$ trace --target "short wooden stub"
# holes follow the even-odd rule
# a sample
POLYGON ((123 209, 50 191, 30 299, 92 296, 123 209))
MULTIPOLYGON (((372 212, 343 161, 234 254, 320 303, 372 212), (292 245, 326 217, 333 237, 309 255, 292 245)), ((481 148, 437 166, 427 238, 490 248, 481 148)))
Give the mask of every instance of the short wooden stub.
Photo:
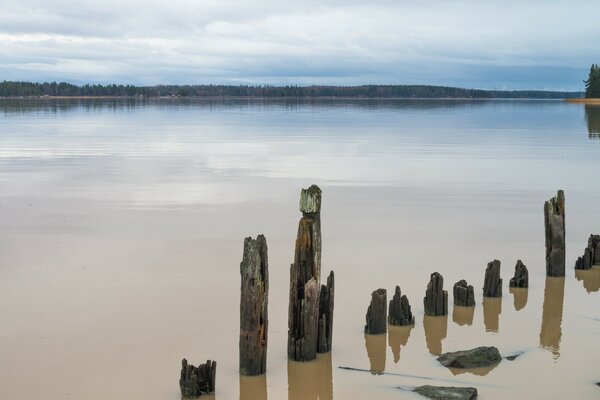
POLYGON ((388 321, 390 325, 399 326, 403 326, 414 325, 415 319, 412 313, 410 305, 407 297, 401 294, 401 289, 397 284, 393 297, 390 301, 389 304, 388 321))
POLYGON ((528 288, 528 271, 526 267, 521 260, 518 260, 515 267, 515 272, 513 278, 510 279, 509 283, 509 287, 514 288, 528 288))
POLYGON ((584 270, 591 269, 595 265, 600 265, 600 235, 590 235, 588 241, 588 245, 584 251, 584 255, 578 258, 575 265, 575 269, 580 270, 584 270))
POLYGON ((320 314, 318 329, 318 344, 317 349, 318 353, 328 353, 332 348, 333 319, 335 284, 335 280, 333 271, 331 271, 327 279, 327 285, 321 285, 320 297, 319 316, 320 314))
POLYGON ((365 333, 374 335, 387 333, 387 294, 386 290, 381 288, 372 292, 370 305, 367 310, 366 316, 365 333))
POLYGON ((557 196, 545 202, 544 207, 545 231, 546 259, 546 272, 547 276, 563 277, 565 274, 566 252, 565 247, 565 199, 563 190, 559 190, 557 196))
POLYGON ((186 359, 183 359, 179 383, 182 396, 193 398, 198 397, 202 395, 215 394, 216 361, 208 360, 205 364, 201 364, 196 367, 188 363, 186 359))
POLYGON ((256 239, 246 238, 244 242, 243 260, 240 265, 241 283, 239 357, 239 370, 242 375, 259 375, 266 373, 268 325, 268 252, 266 238, 260 234, 256 239))
POLYGON ((448 294, 446 290, 443 290, 443 276, 437 272, 433 272, 430 277, 430 280, 427 286, 424 302, 425 315, 434 316, 443 316, 448 314, 448 294))
POLYGON ((502 297, 502 280, 500 277, 500 272, 501 262, 498 260, 493 260, 487 264, 483 289, 483 297, 502 297))
POLYGON ((468 284, 464 279, 457 282, 453 287, 454 305, 459 306, 470 307, 475 305, 474 292, 473 286, 468 284))

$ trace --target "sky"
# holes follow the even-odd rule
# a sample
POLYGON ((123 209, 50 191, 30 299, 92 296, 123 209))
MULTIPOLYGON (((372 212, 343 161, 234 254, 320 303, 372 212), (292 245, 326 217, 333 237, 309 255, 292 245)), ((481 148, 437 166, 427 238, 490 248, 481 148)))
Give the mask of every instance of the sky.
POLYGON ((77 83, 172 84, 250 84, 293 85, 426 84, 492 89, 582 90, 591 63, 600 63, 600 0, 484 0, 295 0, 2 0, 0 11, 0 80, 50 81, 55 80, 77 83))

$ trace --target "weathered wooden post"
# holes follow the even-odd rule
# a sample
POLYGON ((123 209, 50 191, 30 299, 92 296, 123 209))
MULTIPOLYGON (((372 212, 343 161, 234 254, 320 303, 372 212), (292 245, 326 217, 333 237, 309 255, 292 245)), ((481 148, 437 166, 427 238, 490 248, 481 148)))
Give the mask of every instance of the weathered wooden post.
POLYGON ((188 363, 186 359, 183 359, 179 383, 182 396, 187 397, 198 397, 202 395, 211 394, 215 394, 216 365, 215 361, 208 360, 205 364, 201 364, 196 367, 188 363))
POLYGON ((577 260, 575 266, 575 270, 586 270, 591 268, 595 265, 600 265, 600 235, 590 235, 588 241, 588 245, 584 251, 584 255, 577 260))
POLYGON ((463 279, 454 284, 453 290, 454 304, 456 306, 470 307, 475 306, 474 291, 473 286, 467 284, 466 280, 463 279))
POLYGON ((366 314, 366 318, 365 333, 373 335, 384 334, 387 332, 387 295, 386 290, 381 288, 372 292, 371 297, 371 301, 366 314))
POLYGON ((303 215, 303 219, 307 220, 311 224, 310 231, 312 242, 311 250, 313 259, 312 265, 313 267, 313 276, 316 277, 318 283, 320 284, 321 269, 321 252, 322 248, 321 229, 321 221, 320 216, 322 192, 320 188, 316 185, 312 185, 307 189, 302 189, 301 192, 299 208, 303 215))
POLYGON ((327 285, 321 285, 319 311, 318 342, 317 349, 318 353, 327 353, 331 351, 332 347, 333 320, 334 300, 335 287, 333 270, 331 271, 327 279, 327 285))
POLYGON ((547 276, 561 277, 565 275, 566 252, 565 247, 565 199, 563 190, 559 190, 557 196, 545 202, 544 206, 545 228, 546 260, 546 270, 547 276))
POLYGON ((414 325, 415 319, 411 311, 411 308, 407 296, 401 294, 401 289, 397 284, 392 300, 390 300, 389 305, 388 321, 390 325, 399 326, 414 325))
POLYGON ((483 297, 502 297, 502 280, 500 277, 500 270, 501 264, 499 260, 493 260, 487 264, 484 283, 483 292, 483 297))
POLYGON ((518 260, 515 269, 514 277, 509 281, 509 287, 514 288, 528 288, 528 272, 527 267, 523 264, 521 260, 518 260))
POLYGON ((241 281, 240 322, 239 351, 239 370, 241 375, 258 375, 266 373, 268 325, 268 252, 266 238, 259 234, 255 240, 248 236, 244 241, 243 259, 240 265, 241 281))
POLYGON ((437 272, 431 274, 424 299, 424 303, 425 315, 434 316, 444 316, 448 314, 448 294, 446 290, 443 290, 443 276, 437 272))

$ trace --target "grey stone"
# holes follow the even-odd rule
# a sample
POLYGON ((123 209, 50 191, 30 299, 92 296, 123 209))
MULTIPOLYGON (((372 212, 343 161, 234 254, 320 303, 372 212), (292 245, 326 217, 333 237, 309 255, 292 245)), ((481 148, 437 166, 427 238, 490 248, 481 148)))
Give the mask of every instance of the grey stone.
POLYGON ((478 394, 476 388, 470 387, 449 387, 437 386, 423 385, 425 386, 420 386, 414 389, 415 392, 423 396, 433 400, 472 400, 477 399, 478 394))
POLYGON ((443 365, 449 368, 477 368, 493 366, 501 362, 502 358, 497 348, 495 347, 486 347, 482 346, 469 350, 445 353, 436 359, 443 365))

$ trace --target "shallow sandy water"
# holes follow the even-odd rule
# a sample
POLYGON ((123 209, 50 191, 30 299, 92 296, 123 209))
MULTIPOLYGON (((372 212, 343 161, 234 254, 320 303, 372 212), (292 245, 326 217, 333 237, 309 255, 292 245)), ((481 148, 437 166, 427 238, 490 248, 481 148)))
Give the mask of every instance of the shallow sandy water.
POLYGON ((210 358, 218 361, 216 399, 391 399, 420 397, 397 388, 425 384, 477 386, 481 399, 598 398, 600 339, 600 269, 574 272, 572 268, 590 233, 600 233, 599 142, 590 133, 583 106, 540 102, 189 103, 60 102, 58 108, 42 102, 0 104, 0 386, 3 398, 86 399, 177 399, 180 358, 196 363, 210 358), (323 274, 335 269, 337 283, 333 352, 311 363, 287 363, 286 354, 288 276, 298 219, 299 189, 317 182, 323 190, 323 274), (237 374, 239 271, 244 236, 265 233, 269 248, 270 283, 268 376, 242 379, 237 374), (417 322, 412 329, 391 329, 387 336, 365 337, 362 329, 371 291, 383 286, 390 297, 397 283, 410 300, 417 322), (545 278, 542 203, 562 187, 567 197, 567 278, 545 278), (446 290, 463 277, 477 289, 475 310, 449 308, 450 316, 424 319, 422 300, 430 272, 443 273, 446 290), (494 369, 457 374, 438 365, 433 355, 481 345, 496 345, 504 356, 524 352, 516 361, 504 361, 494 369), (501 259, 505 293, 501 301, 482 300, 481 289, 486 262, 501 259), (522 259, 530 271, 530 290, 511 293, 507 287, 517 259, 522 259), (340 369, 339 365, 378 372, 374 374, 340 369))

